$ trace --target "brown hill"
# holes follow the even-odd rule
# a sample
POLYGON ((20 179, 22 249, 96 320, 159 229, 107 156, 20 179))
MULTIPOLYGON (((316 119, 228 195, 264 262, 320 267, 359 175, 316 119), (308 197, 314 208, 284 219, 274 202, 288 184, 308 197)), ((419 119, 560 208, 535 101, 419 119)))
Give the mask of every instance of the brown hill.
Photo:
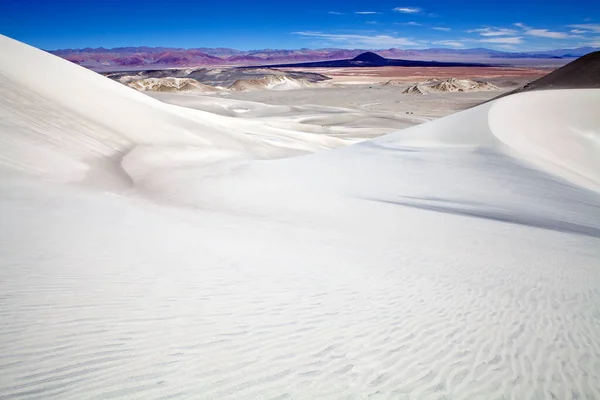
POLYGON ((418 95, 422 95, 426 94, 426 91, 421 87, 417 85, 413 85, 409 87, 402 92, 404 94, 418 95))

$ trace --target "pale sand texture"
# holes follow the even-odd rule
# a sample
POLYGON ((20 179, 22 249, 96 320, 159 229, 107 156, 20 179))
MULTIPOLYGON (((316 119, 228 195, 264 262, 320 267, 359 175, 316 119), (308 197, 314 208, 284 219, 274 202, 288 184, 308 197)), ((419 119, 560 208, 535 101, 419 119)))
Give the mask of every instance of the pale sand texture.
POLYGON ((362 68, 280 68, 285 71, 300 71, 317 73, 325 75, 331 78, 334 83, 348 84, 363 83, 361 84, 377 83, 381 83, 391 79, 401 80, 408 82, 414 82, 436 77, 443 79, 454 77, 458 78, 481 79, 510 78, 526 78, 529 80, 534 80, 552 71, 552 68, 537 68, 493 67, 366 67, 362 68))
POLYGON ((298 121, 285 122, 286 107, 217 99, 195 105, 205 111, 169 105, 55 57, 0 35, 0 329, 0 399, 253 399, 389 398, 394 399, 600 399, 600 194, 597 189, 600 90, 536 92, 516 95, 370 141, 298 157, 289 157, 349 143, 298 121), (249 117, 228 116, 244 107, 249 117), (44 79, 36 73, 42 64, 49 73, 44 79), (569 107, 553 107, 565 98, 569 107))

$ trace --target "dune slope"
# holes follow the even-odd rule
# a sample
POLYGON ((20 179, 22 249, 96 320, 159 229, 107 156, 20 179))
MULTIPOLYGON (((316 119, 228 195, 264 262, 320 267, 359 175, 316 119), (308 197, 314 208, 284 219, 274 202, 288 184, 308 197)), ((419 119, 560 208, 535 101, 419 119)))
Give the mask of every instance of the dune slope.
POLYGON ((531 399, 600 398, 600 195, 595 189, 598 90, 565 91, 513 96, 370 141, 295 158, 286 156, 340 145, 337 139, 274 126, 255 102, 249 119, 230 116, 241 104, 224 101, 222 114, 170 106, 42 52, 1 37, 0 54, 0 244, 0 398, 96 399, 171 398, 241 399, 256 398, 531 399), (27 65, 46 65, 56 79, 36 77, 27 65), (547 108, 564 97, 572 107, 547 108))
POLYGON ((343 141, 331 137, 288 129, 285 124, 271 127, 251 121, 233 120, 225 116, 165 104, 83 68, 74 68, 63 60, 0 35, 0 54, 3 60, 0 81, 5 95, 0 98, 0 110, 3 123, 7 125, 1 144, 6 150, 0 162, 9 167, 37 173, 63 181, 80 181, 98 164, 119 159, 136 146, 191 146, 211 152, 214 148, 225 149, 258 158, 284 157, 344 145, 343 141), (35 62, 43 63, 46 74, 38 74, 35 62), (233 131, 246 133, 232 139, 233 131))

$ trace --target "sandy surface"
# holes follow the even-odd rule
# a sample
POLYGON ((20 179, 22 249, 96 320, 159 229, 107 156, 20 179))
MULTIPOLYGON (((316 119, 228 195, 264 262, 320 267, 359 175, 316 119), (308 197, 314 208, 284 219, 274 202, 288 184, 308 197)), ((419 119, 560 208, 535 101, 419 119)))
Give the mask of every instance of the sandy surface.
POLYGON ((475 106, 527 83, 547 73, 548 69, 495 67, 480 68, 463 67, 439 68, 384 67, 380 68, 326 68, 282 69, 287 72, 316 73, 333 78, 321 87, 293 87, 288 90, 260 90, 213 93, 213 97, 223 98, 213 105, 202 93, 172 94, 146 92, 148 95, 168 103, 219 113, 219 102, 246 101, 257 103, 252 108, 256 110, 261 108, 260 104, 286 107, 277 109, 273 106, 268 113, 243 112, 247 107, 238 102, 238 112, 224 114, 244 118, 251 118, 256 116, 278 118, 282 117, 307 125, 332 128, 332 134, 360 138, 368 138, 405 128, 475 106), (450 77, 472 79, 490 82, 498 86, 498 90, 460 93, 430 93, 423 96, 402 94, 404 90, 411 85, 432 78, 446 79, 450 77), (384 85, 391 80, 395 81, 393 85, 384 85))
POLYGON ((469 108, 482 103, 500 94, 502 90, 497 91, 462 93, 436 93, 420 96, 401 94, 405 87, 377 85, 373 86, 353 85, 338 88, 306 89, 279 91, 266 90, 247 92, 233 92, 216 95, 205 95, 145 92, 147 95, 167 103, 244 119, 253 119, 257 117, 269 121, 271 125, 287 126, 292 122, 300 124, 305 127, 333 136, 359 140, 376 137, 400 129, 404 129, 469 108))
POLYGON ((426 120, 436 118, 477 105, 504 92, 505 90, 462 93, 433 93, 426 95, 408 95, 401 92, 409 86, 386 86, 379 84, 371 85, 355 85, 338 88, 316 89, 306 89, 284 92, 265 91, 233 93, 224 95, 221 97, 260 102, 277 105, 315 105, 329 107, 341 107, 369 112, 382 112, 400 116, 407 113, 413 113, 415 117, 420 117, 426 120))
POLYGON ((371 111, 310 105, 284 106, 216 97, 185 97, 189 107, 167 104, 49 54, 0 36, 0 297, 0 398, 6 399, 287 399, 387 398, 392 399, 600 399, 600 179, 598 90, 541 91, 516 95, 361 143, 334 134, 339 127, 306 123, 307 114, 342 118, 371 111))
POLYGON ((534 80, 549 73, 554 68, 525 68, 503 67, 431 67, 379 67, 375 68, 282 68, 282 70, 320 73, 331 78, 333 82, 345 84, 364 84, 382 82, 392 79, 401 80, 408 82, 416 82, 430 78, 448 78, 452 77, 473 79, 498 80, 506 80, 519 79, 534 80))
POLYGON ((515 85, 501 87, 497 90, 487 91, 437 93, 433 92, 426 95, 409 95, 401 93, 411 84, 407 82, 394 85, 385 85, 381 83, 344 85, 322 88, 306 88, 291 90, 261 90, 245 92, 227 92, 205 95, 201 94, 161 93, 146 92, 147 95, 167 103, 239 118, 267 118, 273 123, 287 124, 292 121, 317 129, 328 128, 329 135, 358 139, 371 138, 419 124, 473 107, 516 87, 515 85), (265 109, 265 104, 271 106, 265 109))

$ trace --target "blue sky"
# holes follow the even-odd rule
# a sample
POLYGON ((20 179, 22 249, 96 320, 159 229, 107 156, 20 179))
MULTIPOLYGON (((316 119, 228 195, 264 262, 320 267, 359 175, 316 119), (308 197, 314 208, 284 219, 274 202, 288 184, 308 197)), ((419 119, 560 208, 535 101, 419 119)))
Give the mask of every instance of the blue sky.
POLYGON ((585 46, 600 47, 600 1, 586 0, 499 0, 495 1, 479 0, 399 0, 395 1, 379 0, 364 1, 352 0, 281 0, 277 1, 221 0, 0 0, 0 33, 44 49, 135 46, 196 47, 230 47, 244 50, 271 48, 316 48, 329 47, 352 48, 427 48, 432 47, 463 48, 485 47, 501 50, 536 50, 585 46))

